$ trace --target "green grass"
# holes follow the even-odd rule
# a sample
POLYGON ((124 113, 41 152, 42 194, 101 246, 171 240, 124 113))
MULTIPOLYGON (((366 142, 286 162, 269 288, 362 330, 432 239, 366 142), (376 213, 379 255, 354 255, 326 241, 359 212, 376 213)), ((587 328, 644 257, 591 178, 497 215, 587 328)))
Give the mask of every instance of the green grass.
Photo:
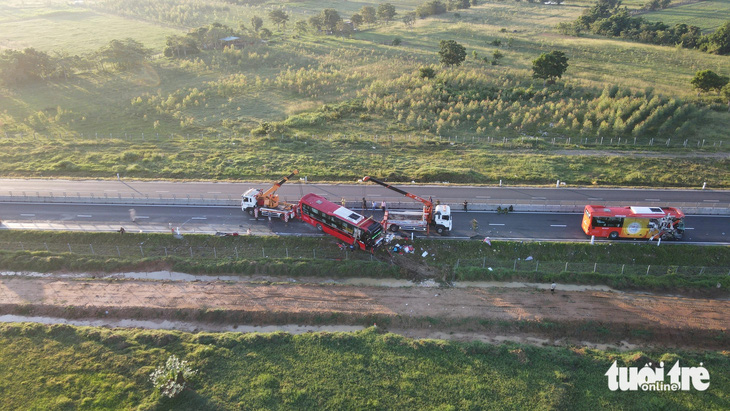
MULTIPOLYGON (((282 277, 369 278, 413 278, 413 273, 391 264, 382 250, 374 259, 367 253, 340 251, 331 238, 223 237, 204 235, 186 235, 182 241, 165 234, 133 234, 14 231, 0 231, 0 269, 20 271, 122 272, 129 271, 170 270, 194 274, 236 274, 243 275, 264 274, 282 277)), ((513 280, 586 284, 602 284, 622 289, 666 290, 683 288, 715 291, 718 282, 726 289, 730 286, 730 247, 670 245, 659 247, 653 244, 584 244, 537 242, 520 243, 495 241, 489 246, 480 241, 437 241, 417 240, 414 244, 419 252, 405 257, 417 265, 424 264, 439 268, 444 277, 436 280, 495 281, 513 280), (427 250, 430 254, 428 259, 421 259, 419 250, 427 250)))
POLYGON ((683 23, 689 25, 693 25, 701 28, 704 35, 715 30, 727 21, 730 15, 730 0, 705 0, 699 2, 671 7, 664 10, 649 13, 641 14, 642 17, 649 21, 660 21, 672 26, 683 23))
POLYGON ((4 407, 8 409, 343 409, 379 408, 396 409, 598 409, 635 409, 643 407, 678 409, 725 409, 730 405, 728 376, 723 371, 730 367, 727 353, 700 353, 677 351, 651 351, 618 353, 576 348, 542 348, 509 344, 494 346, 477 343, 459 343, 436 340, 414 340, 370 329, 356 333, 313 333, 293 336, 288 334, 184 333, 178 332, 84 328, 64 325, 0 324, 0 376, 4 407), (671 365, 678 359, 683 366, 698 366, 701 361, 710 373, 710 388, 704 392, 625 393, 609 391, 604 374, 615 360, 621 366, 641 366, 648 359, 671 365), (165 399, 153 390, 147 378, 155 367, 163 364, 171 353, 187 360, 199 373, 191 379, 190 389, 174 400, 165 399))
MULTIPOLYGON (((350 181, 377 169, 404 181, 486 183, 514 179, 513 183, 544 184, 557 178, 577 184, 636 186, 693 187, 705 180, 714 187, 728 187, 728 160, 694 158, 629 160, 624 157, 570 158, 541 155, 568 144, 571 148, 583 138, 622 138, 623 146, 607 144, 612 149, 635 150, 627 141, 637 135, 642 149, 665 150, 669 155, 692 153, 702 138, 706 150, 727 151, 730 119, 722 102, 711 96, 694 111, 671 117, 678 110, 696 105, 689 81, 697 70, 709 68, 727 76, 726 57, 693 51, 600 38, 560 36, 553 31, 554 24, 575 19, 590 2, 556 7, 520 2, 489 2, 467 10, 418 21, 411 30, 399 22, 366 27, 351 39, 309 34, 297 37, 290 31, 277 32, 270 43, 227 52, 210 50, 183 60, 155 59, 142 68, 122 73, 85 70, 68 80, 0 90, 0 125, 11 138, 1 138, 0 175, 30 177, 103 177, 117 173, 138 178, 194 178, 217 179, 260 178, 280 174, 273 164, 294 164, 315 178, 350 181), (528 99, 505 97, 486 108, 468 107, 469 99, 464 90, 453 91, 438 118, 424 103, 445 98, 424 87, 404 87, 419 67, 437 63, 437 43, 451 37, 466 46, 468 57, 462 68, 440 69, 438 81, 476 83, 482 88, 513 92, 542 90, 541 82, 530 79, 531 60, 541 53, 554 49, 566 52, 571 64, 558 91, 528 99), (660 94, 668 110, 645 130, 636 124, 624 132, 615 120, 625 101, 605 102, 600 93, 614 85, 637 99, 660 94), (547 131, 546 142, 556 138, 559 145, 540 143, 496 145, 413 144, 389 146, 362 141, 387 134, 406 141, 410 136, 486 139, 518 138, 547 131), (272 124, 271 138, 288 137, 277 143, 248 136, 264 122, 272 124), (472 52, 489 57, 497 47, 505 56, 498 67, 473 59, 472 52), (151 141, 157 134, 182 138, 204 135, 207 141, 151 141), (88 141, 89 136, 111 136, 126 140, 88 141), (119 158, 124 151, 135 152, 139 162, 119 158), (404 41, 398 48, 389 45, 396 35, 404 41), (216 141, 218 135, 246 137, 216 141), (271 165, 260 166, 263 157, 272 159, 271 165), (652 148, 645 145, 654 136, 658 140, 652 148), (692 148, 678 148, 686 138, 692 148), (502 150, 516 148, 524 151, 518 154, 502 150), (663 146, 668 137, 674 149, 663 146), (26 141, 35 131, 38 140, 26 141), (430 118, 419 124, 418 117, 430 118)), ((107 35, 123 39, 125 31, 159 52, 166 34, 181 32, 166 25, 179 23, 139 11, 150 2, 111 2, 105 12, 53 1, 46 9, 33 3, 10 2, 6 8, 0 34, 28 39, 28 45, 47 50, 55 45, 78 44, 70 53, 88 51, 108 42, 107 35), (66 31, 54 25, 69 17, 80 30, 105 27, 105 33, 66 31), (25 24, 40 18, 49 19, 52 24, 25 24)), ((219 21, 236 27, 252 9, 265 18, 265 9, 212 1, 209 9, 194 2, 182 2, 194 10, 230 9, 193 17, 204 22, 219 21)), ((289 3, 293 21, 323 7, 314 1, 289 3)), ((419 1, 394 2, 399 12, 415 7, 419 1)), ((343 17, 362 4, 342 3, 343 17)))

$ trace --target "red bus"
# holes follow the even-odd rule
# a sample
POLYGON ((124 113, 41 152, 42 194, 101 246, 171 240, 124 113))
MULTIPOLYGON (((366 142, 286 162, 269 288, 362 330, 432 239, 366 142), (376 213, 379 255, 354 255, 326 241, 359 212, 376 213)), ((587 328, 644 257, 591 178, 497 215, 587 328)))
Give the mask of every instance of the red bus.
POLYGON ((587 205, 584 210, 582 228, 587 235, 612 239, 624 238, 645 239, 681 239, 684 232, 684 220, 685 214, 677 208, 669 207, 653 207, 641 206, 611 207, 599 205, 587 205))
POLYGON ((311 193, 302 197, 297 206, 297 214, 299 219, 316 227, 318 230, 333 236, 351 245, 355 245, 363 250, 374 250, 382 240, 382 225, 370 217, 366 217, 339 205, 331 202, 316 194, 311 193))

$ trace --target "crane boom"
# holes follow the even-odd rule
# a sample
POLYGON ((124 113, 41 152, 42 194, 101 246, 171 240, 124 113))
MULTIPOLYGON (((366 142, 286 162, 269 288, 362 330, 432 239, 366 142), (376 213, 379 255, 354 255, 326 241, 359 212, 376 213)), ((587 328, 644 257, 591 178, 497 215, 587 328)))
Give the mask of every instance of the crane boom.
POLYGON ((405 191, 396 187, 394 187, 386 183, 375 178, 369 176, 365 176, 362 181, 371 181, 401 194, 414 200, 422 202, 424 205, 424 210, 428 217, 429 221, 432 221, 433 217, 433 203, 430 201, 414 194, 405 191))
POLYGON ((295 175, 297 175, 299 171, 295 169, 291 174, 286 177, 285 177, 280 181, 261 194, 261 197, 267 198, 268 197, 276 191, 286 182, 295 175))

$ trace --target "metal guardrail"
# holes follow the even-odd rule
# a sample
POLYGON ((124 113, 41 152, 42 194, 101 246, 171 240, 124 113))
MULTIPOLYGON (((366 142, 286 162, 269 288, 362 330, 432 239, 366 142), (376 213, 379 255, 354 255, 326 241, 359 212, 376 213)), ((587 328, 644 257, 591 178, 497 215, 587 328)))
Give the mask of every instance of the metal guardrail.
MULTIPOLYGON (((7 192, 8 194, 0 196, 0 202, 11 203, 81 204, 154 205, 209 206, 234 207, 240 207, 240 197, 228 195, 197 196, 185 195, 150 196, 146 195, 123 195, 119 193, 115 195, 99 195, 95 193, 65 193, 56 196, 51 193, 29 192, 7 192)), ((524 200, 492 201, 468 204, 468 211, 491 211, 496 210, 498 206, 505 207, 513 206, 515 211, 532 212, 553 212, 580 213, 588 203, 584 201, 564 200, 539 200, 524 200)), ((663 206, 671 206, 679 208, 687 214, 701 215, 730 215, 730 203, 710 202, 672 202, 659 204, 663 206)), ((379 207, 380 201, 385 200, 388 208, 399 209, 421 209, 420 203, 412 201, 392 201, 387 197, 379 197, 376 206, 379 207)), ((602 201, 597 202, 602 205, 611 206, 656 206, 656 202, 635 201, 628 205, 626 201, 602 201)), ((362 210, 362 199, 345 199, 345 206, 354 210, 362 210)), ((451 203, 445 202, 455 211, 460 211, 464 208, 462 203, 451 203)), ((297 202, 296 198, 281 197, 283 201, 297 202)), ((340 199, 334 199, 330 200, 340 204, 340 199)), ((372 202, 367 201, 369 211, 372 202)))

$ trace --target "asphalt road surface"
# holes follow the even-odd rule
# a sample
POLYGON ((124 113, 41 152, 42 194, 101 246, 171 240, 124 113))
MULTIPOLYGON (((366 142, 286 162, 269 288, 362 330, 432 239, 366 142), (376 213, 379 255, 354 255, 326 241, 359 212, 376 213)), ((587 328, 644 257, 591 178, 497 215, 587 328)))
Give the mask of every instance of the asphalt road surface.
MULTIPOLYGON (((625 205, 641 205, 647 203, 658 205, 680 205, 684 203, 694 203, 702 206, 730 208, 730 191, 705 189, 681 190, 581 188, 566 186, 558 188, 511 187, 505 181, 503 187, 436 185, 420 185, 398 184, 399 188, 417 195, 446 203, 460 203, 466 200, 470 203, 512 204, 574 202, 578 204, 599 204, 603 202, 621 202, 625 205)), ((135 196, 157 198, 179 198, 192 197, 197 198, 240 199, 240 195, 250 187, 268 188, 278 181, 262 182, 143 182, 123 179, 117 180, 40 180, 0 179, 0 196, 15 195, 64 197, 63 196, 100 197, 135 196)), ((359 205, 363 197, 368 201, 412 201, 397 193, 373 183, 341 184, 319 184, 300 174, 280 188, 278 192, 282 200, 294 202, 306 194, 311 192, 338 200, 344 198, 359 205)))
MULTIPOLYGON (((245 232, 249 228, 253 234, 320 235, 313 227, 295 220, 288 223, 275 219, 269 221, 266 217, 256 220, 235 207, 163 206, 134 206, 136 221, 132 223, 129 205, 57 204, 29 204, 5 203, 0 205, 1 229, 66 230, 113 231, 125 226, 126 231, 168 232, 172 229, 179 229, 183 233, 245 232)), ((489 237, 493 239, 589 241, 580 227, 582 215, 573 213, 520 213, 499 214, 492 212, 466 212, 454 210, 454 229, 446 238, 461 239, 475 237, 489 237), (472 229, 471 222, 475 218, 479 224, 477 230, 472 229)), ((685 220, 687 229, 683 243, 730 244, 730 216, 712 216, 690 215, 685 220)), ((382 211, 363 210, 354 209, 379 221, 382 217, 382 211)), ((423 237, 426 233, 414 233, 418 237, 423 237)), ((432 238, 442 238, 433 234, 432 238)))

